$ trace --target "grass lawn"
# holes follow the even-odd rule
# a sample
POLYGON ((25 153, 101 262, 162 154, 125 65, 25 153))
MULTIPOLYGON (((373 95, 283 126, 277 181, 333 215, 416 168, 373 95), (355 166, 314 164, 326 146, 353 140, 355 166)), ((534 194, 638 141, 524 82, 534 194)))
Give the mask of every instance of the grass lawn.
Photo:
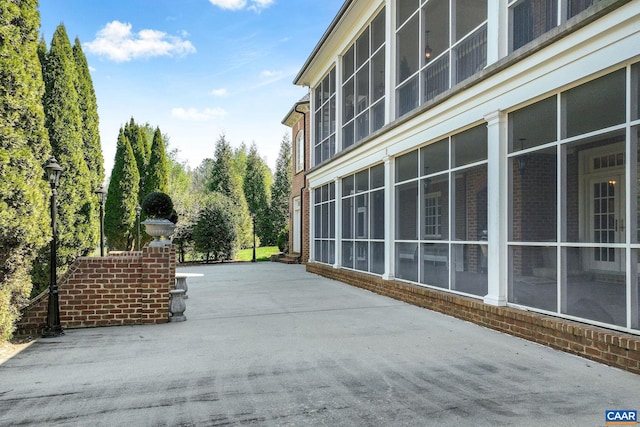
MULTIPOLYGON (((279 252, 278 246, 270 246, 268 247, 260 247, 256 248, 256 261, 269 261, 271 255, 279 252)), ((247 249, 238 251, 236 258, 237 261, 251 261, 253 257, 253 248, 247 249)))

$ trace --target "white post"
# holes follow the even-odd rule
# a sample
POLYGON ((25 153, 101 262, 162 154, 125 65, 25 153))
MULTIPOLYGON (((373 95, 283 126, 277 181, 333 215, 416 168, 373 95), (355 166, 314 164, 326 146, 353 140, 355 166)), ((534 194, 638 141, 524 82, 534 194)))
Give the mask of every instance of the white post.
POLYGON ((498 306, 504 306, 507 302, 506 293, 508 278, 507 262, 508 258, 507 247, 508 225, 508 178, 507 155, 507 122, 505 113, 497 111, 486 115, 488 138, 488 168, 487 187, 488 219, 488 292, 484 299, 485 303, 498 306))
POLYGON ((385 271, 382 277, 385 280, 391 280, 394 278, 395 266, 395 254, 394 243, 395 235, 394 184, 394 164, 389 156, 384 156, 385 180, 385 201, 384 205, 385 219, 385 271))

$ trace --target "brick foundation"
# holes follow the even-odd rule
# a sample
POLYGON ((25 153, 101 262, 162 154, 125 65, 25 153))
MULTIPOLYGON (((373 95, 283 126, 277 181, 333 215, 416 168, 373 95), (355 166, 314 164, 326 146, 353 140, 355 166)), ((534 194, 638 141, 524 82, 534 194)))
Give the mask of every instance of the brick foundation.
MULTIPOLYGON (((173 245, 159 248, 146 247, 140 252, 117 252, 105 257, 79 257, 58 282, 59 290, 60 319, 63 329, 124 325, 164 323, 168 321, 169 311, 169 290, 174 289, 176 260, 173 245)), ((17 326, 16 335, 40 335, 46 324, 48 289, 32 301, 23 311, 22 317, 17 326)))
POLYGON ((635 373, 640 375, 640 337, 567 320, 511 308, 488 305, 478 300, 397 281, 387 281, 369 274, 334 268, 325 264, 309 263, 306 267, 307 271, 354 286, 467 321, 589 359, 635 373))

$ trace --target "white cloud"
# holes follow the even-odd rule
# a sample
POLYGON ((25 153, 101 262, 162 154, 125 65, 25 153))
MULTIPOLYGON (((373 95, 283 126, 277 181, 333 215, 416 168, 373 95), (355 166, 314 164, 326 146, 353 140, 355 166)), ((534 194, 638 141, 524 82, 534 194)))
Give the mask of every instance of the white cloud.
POLYGON ((275 70, 277 71, 269 70, 264 70, 259 74, 260 82, 253 86, 253 89, 270 85, 279 81, 286 77, 291 75, 291 73, 288 73, 282 70, 275 70))
POLYGON ((218 97, 225 97, 229 95, 228 90, 225 88, 220 88, 216 89, 212 89, 214 90, 210 91, 210 95, 218 97))
POLYGON ((84 44, 89 52, 106 57, 116 62, 124 62, 139 58, 146 58, 158 56, 178 56, 193 53, 197 50, 190 41, 155 30, 145 28, 137 33, 132 33, 132 24, 113 21, 104 26, 97 34, 95 40, 84 44))
POLYGON ((195 108, 184 108, 178 107, 171 110, 171 115, 176 118, 183 120, 192 121, 209 121, 216 118, 226 116, 227 112, 221 108, 206 108, 202 110, 199 110, 195 108))
POLYGON ((223 9, 232 10, 241 10, 245 9, 252 10, 258 12, 269 7, 273 4, 275 0, 209 0, 212 5, 219 7, 223 9))
POLYGON ((261 77, 263 78, 270 79, 280 77, 283 73, 280 71, 263 70, 260 74, 261 77))

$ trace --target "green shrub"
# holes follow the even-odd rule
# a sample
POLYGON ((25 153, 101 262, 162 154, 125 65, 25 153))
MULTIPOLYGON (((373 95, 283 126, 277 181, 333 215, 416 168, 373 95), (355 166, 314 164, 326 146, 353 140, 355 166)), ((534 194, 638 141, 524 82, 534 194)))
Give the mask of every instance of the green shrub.
POLYGON ((145 196, 141 203, 142 211, 147 218, 162 218, 167 219, 171 218, 174 211, 173 207, 173 203, 170 197, 166 193, 158 192, 151 192, 145 196))
POLYGON ((288 250, 289 236, 289 230, 288 225, 283 228, 282 228, 278 234, 277 241, 277 245, 280 251, 283 252, 287 252, 288 250))

